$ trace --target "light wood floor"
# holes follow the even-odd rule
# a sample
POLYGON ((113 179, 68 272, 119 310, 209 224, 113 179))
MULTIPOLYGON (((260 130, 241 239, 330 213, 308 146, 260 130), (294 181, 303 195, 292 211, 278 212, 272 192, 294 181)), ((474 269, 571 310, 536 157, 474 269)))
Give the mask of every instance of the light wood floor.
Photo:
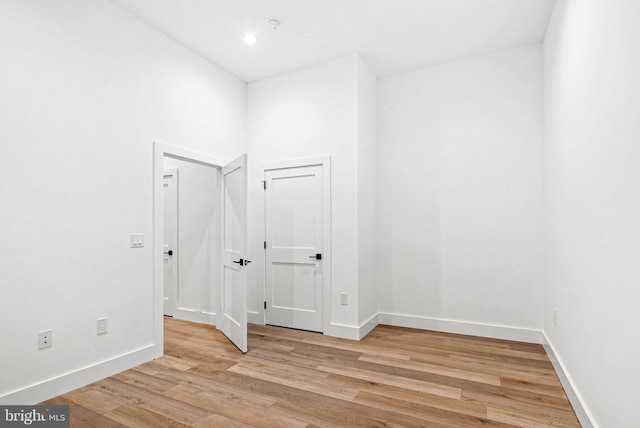
POLYGON ((166 318, 164 357, 50 400, 45 404, 70 404, 72 427, 247 427, 331 427, 354 426, 377 427, 474 427, 483 426, 580 427, 543 347, 536 345, 378 325, 364 340, 358 342, 327 337, 319 334, 274 327, 250 325, 249 352, 243 355, 213 327, 166 318))

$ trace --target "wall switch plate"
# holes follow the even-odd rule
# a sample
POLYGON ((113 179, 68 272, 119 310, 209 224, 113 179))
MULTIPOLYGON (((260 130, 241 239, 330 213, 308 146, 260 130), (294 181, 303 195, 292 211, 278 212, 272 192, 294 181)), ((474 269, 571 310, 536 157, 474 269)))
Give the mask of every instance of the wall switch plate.
POLYGON ((97 335, 103 335, 108 333, 108 318, 104 317, 106 318, 101 318, 97 320, 97 335))
POLYGON ((553 325, 556 326, 557 326, 557 310, 555 307, 553 310, 553 325))
POLYGON ((132 233, 130 236, 130 240, 131 248, 140 248, 144 247, 144 234, 140 233, 132 233))
POLYGON ((340 304, 343 305, 348 305, 348 294, 346 293, 341 293, 340 296, 340 304))
POLYGON ((38 333, 38 349, 43 349, 47 348, 52 347, 52 330, 45 330, 47 331, 42 331, 38 333))

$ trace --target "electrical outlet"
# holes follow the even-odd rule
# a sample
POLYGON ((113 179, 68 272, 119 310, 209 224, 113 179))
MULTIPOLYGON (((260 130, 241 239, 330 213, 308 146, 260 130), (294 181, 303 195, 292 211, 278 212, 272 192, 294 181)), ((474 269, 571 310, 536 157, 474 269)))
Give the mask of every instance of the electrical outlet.
POLYGON ((52 347, 52 330, 45 330, 47 331, 42 331, 38 333, 38 349, 43 349, 47 348, 52 347))
POLYGON ((557 326, 557 310, 555 307, 553 310, 553 322, 554 326, 557 326))
POLYGON ((103 335, 108 333, 108 318, 104 317, 106 318, 101 318, 97 320, 97 335, 103 335))
POLYGON ((130 244, 131 248, 140 248, 144 247, 144 234, 140 233, 134 233, 130 234, 130 244))
POLYGON ((343 305, 348 305, 348 294, 346 293, 341 293, 340 296, 340 304, 343 305))

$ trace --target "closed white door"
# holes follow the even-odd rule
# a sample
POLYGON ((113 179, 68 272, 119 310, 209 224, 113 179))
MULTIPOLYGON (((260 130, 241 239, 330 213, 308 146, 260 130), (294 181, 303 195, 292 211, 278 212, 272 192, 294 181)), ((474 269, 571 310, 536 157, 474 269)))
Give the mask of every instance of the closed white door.
POLYGON ((322 310, 323 292, 322 286, 323 282, 323 193, 322 165, 313 165, 269 170, 265 170, 265 221, 266 241, 265 268, 266 324, 275 325, 320 332, 324 331, 322 310))
POLYGON ((246 265, 251 262, 246 259, 246 246, 247 214, 246 208, 247 194, 247 157, 244 155, 230 163, 222 169, 224 199, 223 204, 223 241, 222 264, 222 283, 220 288, 219 300, 221 307, 221 315, 219 319, 218 328, 243 352, 247 352, 247 306, 246 265))
POLYGON ((164 171, 163 187, 164 197, 164 240, 163 244, 164 274, 164 314, 170 316, 174 316, 177 308, 178 280, 178 258, 177 254, 178 232, 178 168, 171 168, 164 171))

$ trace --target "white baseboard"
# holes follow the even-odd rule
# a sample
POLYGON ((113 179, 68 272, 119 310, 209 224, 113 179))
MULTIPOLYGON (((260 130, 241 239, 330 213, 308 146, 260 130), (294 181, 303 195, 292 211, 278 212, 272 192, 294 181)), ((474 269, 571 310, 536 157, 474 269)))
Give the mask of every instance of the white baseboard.
POLYGON ((379 312, 360 325, 358 335, 359 335, 358 339, 360 340, 363 338, 370 332, 379 324, 380 324, 379 319, 380 315, 379 312))
POLYGON ((177 308, 175 314, 175 318, 197 323, 201 323, 206 324, 215 325, 217 321, 216 315, 215 313, 202 311, 186 308, 177 308))
POLYGON ((330 323, 327 335, 347 339, 360 340, 364 337, 379 324, 413 328, 443 332, 517 341, 540 344, 545 343, 542 331, 533 329, 451 320, 387 313, 377 313, 359 326, 353 326, 334 323, 330 323))
POLYGON ((32 405, 49 399, 121 372, 149 361, 161 356, 162 348, 151 344, 142 348, 63 374, 54 377, 19 389, 0 396, 0 405, 32 405))
POLYGON ((375 314, 359 326, 354 326, 335 323, 330 323, 329 327, 329 331, 325 331, 324 334, 330 336, 358 341, 365 337, 365 336, 379 324, 379 314, 375 314))
POLYGON ((533 329, 497 325, 463 321, 441 319, 407 315, 384 313, 380 313, 378 319, 379 323, 388 325, 413 328, 443 332, 476 336, 499 339, 518 341, 532 343, 543 344, 544 339, 542 331, 533 329))
POLYGON ((335 337, 354 340, 360 340, 360 330, 358 326, 353 326, 335 323, 330 323, 328 331, 323 332, 325 335, 335 337))
POLYGON ((330 323, 330 327, 329 331, 325 331, 324 334, 330 336, 358 341, 365 337, 365 336, 379 324, 378 319, 380 314, 376 314, 359 326, 353 326, 335 323, 330 323))
POLYGON ((565 366, 559 357, 552 343, 549 339, 545 332, 543 332, 544 340, 544 347, 546 352, 550 359, 578 419, 583 428, 599 428, 595 420, 585 404, 583 399, 576 387, 565 366))
POLYGON ((247 316, 247 322, 251 324, 254 324, 265 325, 264 316, 262 313, 256 312, 248 311, 247 316))

